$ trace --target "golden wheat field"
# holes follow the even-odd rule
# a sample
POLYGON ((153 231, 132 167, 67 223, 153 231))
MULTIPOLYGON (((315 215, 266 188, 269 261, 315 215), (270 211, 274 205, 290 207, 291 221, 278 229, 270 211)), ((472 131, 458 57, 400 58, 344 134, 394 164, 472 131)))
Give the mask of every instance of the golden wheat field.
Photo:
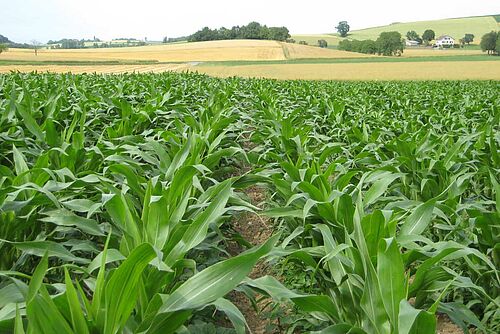
POLYGON ((216 61, 239 60, 281 60, 285 59, 282 47, 279 42, 271 41, 243 40, 232 40, 228 41, 217 41, 146 46, 140 47, 133 47, 97 49, 55 50, 43 49, 39 50, 36 57, 33 50, 21 49, 12 49, 0 55, 0 59, 12 60, 35 61, 103 61, 107 60, 122 61, 149 61, 172 62, 195 61, 216 61))
POLYGON ((326 64, 274 64, 227 66, 206 66, 194 67, 190 69, 198 72, 221 77, 239 76, 246 77, 258 77, 278 79, 330 80, 498 80, 500 76, 500 63, 496 61, 479 61, 475 62, 467 61, 445 62, 431 61, 423 63, 390 62, 372 63, 348 63, 326 64))

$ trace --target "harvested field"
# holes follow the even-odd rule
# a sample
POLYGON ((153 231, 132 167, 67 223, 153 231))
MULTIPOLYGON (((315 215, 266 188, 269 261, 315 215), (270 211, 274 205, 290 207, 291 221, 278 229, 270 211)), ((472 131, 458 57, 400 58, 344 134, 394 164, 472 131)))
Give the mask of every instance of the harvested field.
POLYGON ((12 71, 27 72, 41 72, 64 73, 70 72, 75 74, 88 73, 110 74, 131 72, 144 73, 150 72, 157 73, 169 71, 178 71, 186 69, 191 66, 188 64, 154 64, 152 65, 76 65, 11 65, 0 65, 0 73, 8 73, 12 71))
POLYGON ((172 62, 197 61, 255 60, 281 60, 285 59, 281 45, 277 42, 273 41, 241 40, 229 40, 227 41, 217 41, 190 43, 185 43, 169 45, 157 45, 138 47, 65 50, 58 50, 40 49, 36 57, 33 50, 25 49, 11 49, 7 52, 1 55, 0 60, 46 61, 101 61, 105 60, 126 61, 149 61, 172 62))

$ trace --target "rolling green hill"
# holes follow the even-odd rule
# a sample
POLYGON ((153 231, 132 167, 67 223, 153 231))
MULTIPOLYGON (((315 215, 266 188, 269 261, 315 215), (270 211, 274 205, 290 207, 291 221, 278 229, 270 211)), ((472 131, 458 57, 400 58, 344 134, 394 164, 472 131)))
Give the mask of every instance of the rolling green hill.
MULTIPOLYGON (((433 29, 437 36, 445 34, 449 35, 457 39, 463 37, 465 33, 471 33, 475 35, 474 44, 479 43, 481 36, 490 31, 500 29, 500 15, 484 16, 446 19, 439 20, 423 21, 401 23, 394 23, 389 25, 364 29, 351 31, 347 38, 360 40, 365 39, 376 39, 381 32, 388 31, 399 31, 403 36, 410 30, 414 30, 421 35, 427 29, 433 29)), ((337 45, 341 39, 337 34, 331 34, 305 35, 303 34, 291 35, 297 41, 304 40, 310 44, 316 44, 318 39, 326 39, 330 46, 337 45)))

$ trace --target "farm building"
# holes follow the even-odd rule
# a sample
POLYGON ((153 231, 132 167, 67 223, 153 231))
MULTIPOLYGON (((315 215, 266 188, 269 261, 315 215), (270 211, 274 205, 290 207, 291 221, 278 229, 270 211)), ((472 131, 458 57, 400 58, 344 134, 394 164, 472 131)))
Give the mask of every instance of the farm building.
POLYGON ((435 42, 435 45, 439 47, 445 47, 447 46, 452 47, 455 43, 455 42, 454 38, 448 35, 443 35, 439 37, 438 37, 435 42))
POLYGON ((406 46, 416 46, 420 45, 420 42, 412 40, 406 40, 405 42, 406 46))

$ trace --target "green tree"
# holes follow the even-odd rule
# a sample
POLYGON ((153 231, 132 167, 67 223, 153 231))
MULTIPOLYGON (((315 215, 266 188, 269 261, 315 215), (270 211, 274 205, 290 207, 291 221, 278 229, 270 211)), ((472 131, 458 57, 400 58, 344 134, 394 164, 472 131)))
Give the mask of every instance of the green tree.
POLYGON ((350 29, 350 27, 347 21, 340 21, 337 27, 336 28, 341 37, 346 37, 350 29))
POLYGON ((3 52, 8 50, 8 45, 3 43, 1 44, 0 45, 0 54, 3 52))
POLYGON ((377 45, 375 41, 371 40, 366 40, 362 43, 360 52, 362 53, 369 54, 376 54, 377 52, 377 45))
POLYGON ((240 34, 241 32, 241 37, 245 39, 262 39, 263 34, 266 34, 263 30, 263 26, 257 22, 252 22, 247 25, 242 27, 241 26, 240 34))
POLYGON ((489 54, 493 54, 499 51, 497 48, 498 33, 494 31, 491 31, 491 32, 484 35, 483 36, 480 43, 481 48, 483 52, 487 52, 489 54))
POLYGON ((407 40, 416 41, 419 43, 423 42, 422 41, 422 37, 421 39, 420 37, 416 31, 412 30, 407 32, 406 37, 409 39, 407 40))
POLYGON ((281 41, 285 41, 286 40, 290 37, 289 30, 285 27, 270 27, 269 30, 269 38, 273 40, 281 41))
POLYGON ((382 32, 379 36, 376 42, 379 55, 390 56, 395 55, 400 56, 403 52, 404 47, 404 43, 401 37, 402 37, 400 33, 396 31, 392 31, 390 32, 382 32))
POLYGON ((472 34, 468 33, 464 35, 463 39, 464 43, 467 43, 468 45, 472 42, 473 42, 475 36, 472 34))
POLYGON ((432 29, 428 29, 426 30, 425 30, 422 36, 422 40, 428 45, 430 41, 435 39, 435 33, 432 29))
POLYGON ((328 44, 326 40, 322 39, 321 39, 319 40, 318 41, 318 46, 321 48, 327 48, 328 46, 328 44))

